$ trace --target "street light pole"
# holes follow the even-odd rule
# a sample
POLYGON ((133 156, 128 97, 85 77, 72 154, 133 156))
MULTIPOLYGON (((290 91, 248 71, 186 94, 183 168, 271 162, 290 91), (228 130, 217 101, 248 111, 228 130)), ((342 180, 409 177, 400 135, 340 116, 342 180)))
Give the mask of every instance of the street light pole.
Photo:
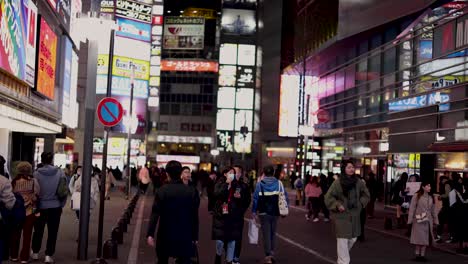
MULTIPOLYGON (((110 129, 106 125, 104 132, 104 144, 102 164, 102 170, 100 182, 101 189, 100 196, 99 219, 98 229, 98 233, 97 250, 96 259, 91 263, 98 264, 104 264, 108 263, 102 258, 103 234, 104 208, 105 208, 105 188, 107 177, 107 165, 108 143, 110 129)), ((113 66, 114 46, 115 30, 111 30, 110 40, 109 55, 108 67, 107 84, 107 88, 106 97, 111 97, 112 91, 112 74, 113 66)))
POLYGON ((131 70, 130 99, 130 107, 127 121, 128 131, 127 155, 127 171, 128 181, 127 186, 128 184, 127 193, 127 199, 130 199, 131 191, 131 178, 132 178, 130 165, 131 151, 131 143, 132 125, 133 107, 134 87, 134 83, 135 67, 132 63, 131 66, 131 70))

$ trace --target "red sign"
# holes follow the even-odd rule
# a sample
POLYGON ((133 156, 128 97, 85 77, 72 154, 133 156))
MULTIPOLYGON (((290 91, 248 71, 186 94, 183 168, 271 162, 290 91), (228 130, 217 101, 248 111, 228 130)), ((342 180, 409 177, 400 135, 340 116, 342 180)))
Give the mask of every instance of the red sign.
POLYGON ((99 121, 105 126, 111 127, 116 125, 120 123, 123 117, 123 108, 119 101, 113 98, 109 97, 102 99, 99 103, 97 107, 97 113, 99 121))
POLYGON ((328 111, 321 109, 320 108, 317 112, 317 119, 319 123, 328 123, 330 121, 330 117, 328 111))
POLYGON ((57 36, 44 19, 41 19, 40 30, 39 55, 38 59, 37 82, 36 88, 38 92, 50 99, 53 100, 55 99, 55 86, 56 66, 57 44, 57 36))
POLYGON ((218 72, 218 62, 204 61, 179 60, 162 60, 161 63, 161 70, 164 71, 177 71, 198 72, 218 72))
POLYGON ((163 23, 163 16, 153 16, 152 19, 152 24, 155 25, 162 25, 163 23))

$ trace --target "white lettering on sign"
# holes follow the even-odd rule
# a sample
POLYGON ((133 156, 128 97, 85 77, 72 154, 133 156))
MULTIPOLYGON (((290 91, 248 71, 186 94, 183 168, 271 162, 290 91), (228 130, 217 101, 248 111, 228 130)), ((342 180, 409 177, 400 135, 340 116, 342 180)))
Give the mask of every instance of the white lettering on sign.
POLYGON ((135 26, 130 24, 124 23, 122 23, 119 28, 119 32, 120 31, 124 33, 127 33, 135 35, 137 35, 150 38, 150 32, 141 30, 139 29, 135 26))

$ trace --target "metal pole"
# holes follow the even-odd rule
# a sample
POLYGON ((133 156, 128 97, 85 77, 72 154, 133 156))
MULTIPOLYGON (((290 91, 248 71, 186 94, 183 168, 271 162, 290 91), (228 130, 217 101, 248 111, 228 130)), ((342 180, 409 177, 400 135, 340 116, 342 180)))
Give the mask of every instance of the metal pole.
MULTIPOLYGON (((103 234, 103 223, 104 219, 105 199, 105 188, 107 176, 107 165, 108 143, 109 135, 110 131, 109 127, 104 127, 104 144, 102 166, 102 170, 100 182, 101 189, 100 196, 99 219, 98 229, 98 233, 97 248, 96 259, 92 263, 98 264, 99 263, 104 264, 108 263, 102 258, 103 234)), ((106 97, 111 97, 112 91, 112 73, 113 67, 114 45, 114 35, 115 31, 111 29, 109 52, 108 72, 107 79, 107 88, 106 97)))
POLYGON ((80 207, 79 234, 78 253, 78 260, 87 260, 89 227, 90 209, 91 174, 93 169, 92 164, 93 143, 96 100, 96 79, 97 69, 98 49, 98 45, 97 41, 88 41, 88 54, 87 77, 87 82, 85 104, 85 120, 84 143, 83 154, 84 152, 83 165, 83 170, 81 196, 80 207))
POLYGON ((133 108, 134 85, 134 76, 135 70, 134 65, 131 65, 132 69, 131 80, 130 103, 130 106, 128 120, 128 133, 127 154, 127 174, 129 177, 128 182, 127 195, 127 199, 130 199, 131 191, 131 171, 130 167, 131 147, 132 122, 133 108))

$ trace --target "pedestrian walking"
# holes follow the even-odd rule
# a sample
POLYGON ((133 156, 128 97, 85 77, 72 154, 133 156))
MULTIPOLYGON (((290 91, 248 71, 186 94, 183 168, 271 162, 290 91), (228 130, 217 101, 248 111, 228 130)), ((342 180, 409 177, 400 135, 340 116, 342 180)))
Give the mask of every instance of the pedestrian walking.
POLYGON ((169 263, 169 258, 177 258, 179 264, 191 264, 190 259, 194 254, 194 250, 198 241, 199 221, 198 216, 198 212, 200 200, 198 193, 192 188, 183 184, 181 179, 182 169, 180 162, 176 161, 170 161, 166 166, 166 170, 170 178, 170 182, 161 187, 156 193, 147 234, 147 241, 148 245, 155 247, 158 260, 157 264, 165 264, 169 263), (157 239, 155 243, 154 235, 158 225, 157 239))
POLYGON ((406 188, 406 183, 408 180, 408 175, 405 171, 404 173, 402 173, 397 181, 393 187, 392 192, 392 204, 396 205, 396 211, 397 223, 399 228, 405 228, 407 220, 405 218, 405 213, 408 207, 402 205, 405 203, 404 199, 404 195, 406 188))
MULTIPOLYGON (((108 167, 106 170, 106 175, 105 192, 105 198, 106 200, 110 200, 110 194, 112 186, 114 185, 116 181, 114 176, 112 172, 108 167)), ((98 173, 97 175, 99 175, 98 173)))
MULTIPOLYGON (((71 206, 73 211, 75 211, 76 217, 78 221, 80 217, 81 194, 82 180, 81 174, 82 172, 82 167, 78 166, 74 175, 71 180, 69 188, 71 193, 71 206)), ((94 172, 91 176, 91 183, 90 206, 90 210, 94 209, 99 199, 99 182, 94 172)))
POLYGON ((138 174, 138 178, 140 185, 140 192, 143 194, 145 194, 148 188, 148 186, 151 181, 149 173, 149 171, 145 165, 142 165, 140 169, 138 174))
POLYGON ((10 250, 10 257, 12 262, 18 262, 18 258, 21 263, 28 263, 30 255, 31 242, 33 229, 36 218, 36 212, 38 196, 40 192, 40 187, 38 181, 32 177, 33 172, 32 169, 32 165, 28 162, 19 162, 16 167, 16 172, 17 174, 15 178, 12 182, 13 192, 20 195, 24 199, 25 213, 26 217, 23 223, 15 225, 11 233, 10 242, 11 247, 10 250), (21 237, 23 234, 21 251, 19 255, 21 237))
POLYGON ((49 152, 46 152, 41 154, 41 160, 43 167, 39 168, 33 175, 38 182, 40 187, 40 191, 38 203, 38 211, 39 215, 34 225, 34 230, 32 244, 32 253, 31 257, 34 261, 39 259, 39 252, 41 249, 45 226, 47 225, 48 234, 45 255, 45 263, 53 263, 54 261, 52 257, 55 253, 58 232, 62 213, 62 209, 66 203, 66 194, 65 196, 61 193, 63 188, 62 184, 65 184, 65 189, 68 194, 68 189, 66 185, 66 180, 62 171, 57 167, 53 166, 53 154, 49 152))
POLYGON ((182 173, 181 177, 182 181, 185 185, 191 185, 191 181, 192 177, 191 170, 189 167, 185 166, 182 169, 182 173))
POLYGON ((322 190, 319 184, 317 176, 311 177, 310 182, 306 184, 305 193, 308 203, 308 207, 309 211, 306 215, 306 219, 309 220, 312 215, 313 217, 313 222, 319 222, 319 213, 321 208, 321 204, 320 197, 322 194, 322 190))
POLYGON ((437 233, 436 237, 435 242, 439 242, 442 241, 445 226, 448 226, 449 230, 449 237, 452 238, 454 234, 453 226, 449 224, 450 211, 449 194, 452 190, 452 183, 446 175, 449 175, 445 172, 444 176, 441 176, 439 182, 439 195, 438 199, 442 202, 442 206, 439 212, 438 216, 439 224, 437 227, 437 233))
POLYGON ((341 170, 343 174, 333 183, 325 196, 325 202, 328 208, 332 213, 332 218, 334 221, 337 240, 337 256, 338 254, 337 264, 350 264, 350 251, 357 240, 361 233, 360 214, 361 210, 367 205, 370 197, 369 193, 365 185, 355 173, 355 169, 354 162, 350 160, 346 160, 342 162, 341 170))
POLYGON ((241 236, 236 239, 234 255, 233 264, 240 264, 240 260, 242 245, 242 240, 243 242, 242 236, 244 228, 244 216, 250 205, 251 201, 251 194, 249 190, 249 187, 244 176, 244 171, 243 166, 237 165, 233 167, 235 169, 237 185, 234 194, 234 198, 241 199, 242 214, 238 214, 239 218, 238 220, 241 224, 240 228, 240 232, 241 236))
POLYGON ((366 186, 369 191, 370 195, 370 200, 366 208, 366 213, 370 220, 374 218, 375 204, 375 203, 378 197, 379 191, 379 187, 375 174, 371 171, 365 179, 366 186))
POLYGON ((454 233, 454 240, 459 241, 459 247, 457 250, 458 253, 463 254, 468 254, 468 227, 465 225, 468 221, 468 198, 467 189, 468 185, 466 181, 462 183, 457 182, 453 184, 452 197, 452 201, 449 203, 452 203, 451 210, 453 210, 452 216, 454 219, 453 223, 454 233))
POLYGON ((304 183, 302 179, 299 176, 295 181, 294 185, 296 190, 296 205, 299 206, 300 206, 303 200, 304 183))
POLYGON ((271 264, 275 260, 276 236, 276 232, 278 220, 280 213, 279 203, 280 199, 280 193, 286 197, 286 200, 289 204, 287 194, 282 183, 274 177, 274 170, 273 166, 266 166, 263 170, 264 177, 257 185, 253 197, 252 214, 257 223, 257 213, 260 220, 263 237, 263 241, 265 257, 264 262, 266 264, 271 264))
POLYGON ((245 211, 241 192, 241 188, 236 178, 235 168, 229 167, 223 171, 221 178, 217 182, 215 186, 214 195, 215 203, 213 211, 212 240, 216 240, 216 251, 215 264, 222 264, 221 260, 224 250, 225 252, 225 259, 227 263, 232 263, 234 259, 235 244, 237 240, 242 239, 242 228, 244 221, 243 216, 245 211))
POLYGON ((323 174, 321 174, 319 183, 322 190, 322 193, 320 197, 320 204, 322 211, 324 215, 324 222, 328 223, 329 221, 330 223, 330 212, 325 204, 325 198, 324 200, 325 195, 328 191, 333 181, 333 174, 331 173, 330 172, 328 178, 323 174))
POLYGON ((431 184, 427 182, 423 182, 421 185, 420 190, 412 197, 411 204, 409 209, 408 224, 412 224, 410 243, 415 245, 415 261, 424 262, 428 260, 425 257, 427 246, 431 245, 434 239, 433 230, 434 225, 438 225, 438 218, 436 212, 434 196, 431 193, 431 184))
POLYGON ((4 252, 5 248, 8 249, 9 240, 9 227, 6 225, 4 217, 6 212, 11 210, 14 207, 16 200, 11 183, 9 179, 3 175, 0 175, 0 264, 1 264, 4 257, 8 255, 8 251, 4 252))
POLYGON ((207 186, 208 206, 208 212, 212 213, 214 208, 215 201, 214 194, 214 190, 216 182, 217 182, 218 176, 216 172, 211 172, 208 179, 207 180, 207 186))

